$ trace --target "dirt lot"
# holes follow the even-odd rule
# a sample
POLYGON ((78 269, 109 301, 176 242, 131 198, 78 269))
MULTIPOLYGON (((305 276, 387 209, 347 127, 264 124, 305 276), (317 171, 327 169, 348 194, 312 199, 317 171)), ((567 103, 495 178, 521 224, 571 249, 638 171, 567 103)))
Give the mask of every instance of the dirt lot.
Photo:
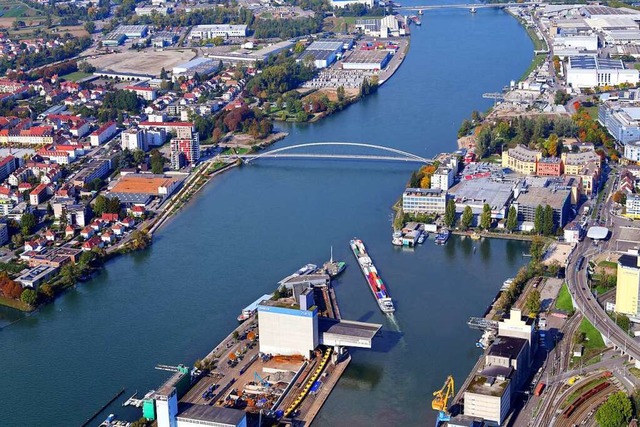
POLYGON ((119 52, 106 55, 97 56, 88 60, 92 64, 99 70, 111 70, 119 72, 123 72, 158 75, 163 66, 169 72, 175 65, 189 61, 196 55, 190 50, 172 50, 156 51, 149 49, 139 52, 135 50, 124 49, 119 52))

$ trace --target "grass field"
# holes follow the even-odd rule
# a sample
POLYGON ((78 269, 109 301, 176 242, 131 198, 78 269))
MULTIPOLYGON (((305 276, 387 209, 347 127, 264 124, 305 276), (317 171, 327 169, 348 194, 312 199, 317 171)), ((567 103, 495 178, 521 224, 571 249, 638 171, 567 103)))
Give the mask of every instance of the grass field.
MULTIPOLYGON (((606 347, 601 334, 585 317, 583 319, 577 331, 585 334, 585 340, 581 343, 584 347, 584 353, 582 357, 583 363, 588 364, 589 361, 606 347)), ((576 359, 575 357, 573 361, 575 363, 576 359)))
POLYGON ((583 107, 594 121, 598 119, 598 106, 594 106, 596 105, 589 107, 583 107))
POLYGON ((20 18, 40 16, 40 12, 36 10, 31 8, 23 2, 16 0, 0 0, 0 13, 2 17, 7 18, 20 18))
POLYGON ((573 305, 570 293, 569 292, 566 283, 564 283, 561 288, 555 303, 555 306, 557 309, 569 312, 573 310, 573 305))
POLYGON ((28 312, 32 311, 34 309, 33 308, 21 301, 7 298, 2 296, 0 296, 0 305, 2 305, 10 307, 21 311, 28 312))
POLYGON ((79 71, 65 75, 61 76, 61 80, 62 79, 69 81, 75 82, 86 77, 88 77, 92 75, 91 73, 86 73, 79 71))
POLYGON ((531 63, 520 79, 520 81, 521 81, 525 80, 532 71, 541 65, 545 61, 546 57, 546 55, 542 54, 537 54, 533 59, 531 63))

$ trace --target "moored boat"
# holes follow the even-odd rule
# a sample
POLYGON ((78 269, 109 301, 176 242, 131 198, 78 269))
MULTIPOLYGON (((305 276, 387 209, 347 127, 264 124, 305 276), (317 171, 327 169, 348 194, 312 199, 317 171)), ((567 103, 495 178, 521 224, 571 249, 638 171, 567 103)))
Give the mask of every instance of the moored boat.
POLYGON ((442 245, 446 244, 450 236, 450 231, 448 230, 443 230, 436 236, 435 240, 435 244, 442 245))

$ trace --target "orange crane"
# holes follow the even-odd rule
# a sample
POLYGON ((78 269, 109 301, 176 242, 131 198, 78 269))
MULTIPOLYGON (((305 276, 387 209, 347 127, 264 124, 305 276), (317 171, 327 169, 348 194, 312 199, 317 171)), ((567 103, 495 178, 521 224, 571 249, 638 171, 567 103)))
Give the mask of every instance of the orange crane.
POLYGON ((436 427, 442 422, 449 421, 450 417, 448 410, 448 403, 449 399, 453 397, 455 393, 454 382, 453 376, 449 375, 446 380, 442 388, 438 390, 433 393, 434 398, 432 401, 432 409, 440 412, 436 421, 436 427))

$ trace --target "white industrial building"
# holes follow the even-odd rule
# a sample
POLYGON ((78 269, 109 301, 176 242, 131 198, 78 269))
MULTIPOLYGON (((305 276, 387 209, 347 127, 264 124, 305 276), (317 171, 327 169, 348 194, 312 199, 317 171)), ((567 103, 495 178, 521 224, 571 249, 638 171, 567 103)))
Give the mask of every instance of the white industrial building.
POLYGON ((592 51, 596 51, 598 47, 598 38, 596 34, 590 35, 566 35, 556 35, 553 40, 554 50, 556 46, 563 46, 567 48, 575 48, 583 50, 592 51))
POLYGON ((189 40, 194 40, 211 39, 217 37, 246 37, 247 33, 247 25, 238 25, 216 24, 211 24, 209 25, 198 25, 194 26, 189 35, 189 40))
POLYGON ((383 18, 378 18, 356 19, 355 24, 355 28, 367 35, 375 37, 386 38, 392 36, 397 37, 405 34, 404 29, 400 28, 398 21, 394 15, 389 15, 383 18))
POLYGON ((307 309, 312 307, 290 308, 274 305, 272 301, 264 301, 258 308, 259 340, 260 352, 268 354, 293 355, 302 355, 308 358, 319 345, 318 328, 318 313, 317 308, 307 309))
POLYGON ((176 80, 180 76, 184 76, 191 79, 197 72, 200 76, 205 76, 211 73, 217 69, 218 63, 209 58, 199 57, 185 63, 173 67, 172 74, 172 79, 176 80))
POLYGON ((604 38, 607 44, 613 44, 617 45, 628 44, 636 44, 640 43, 640 30, 636 29, 634 30, 613 30, 605 32, 604 38))
POLYGON ((635 69, 625 69, 622 60, 604 59, 586 55, 580 55, 578 56, 569 56, 569 61, 567 65, 567 83, 574 88, 589 88, 607 85, 613 86, 623 83, 630 83, 635 84, 639 82, 639 71, 635 69))
POLYGON ((316 68, 326 68, 335 62, 341 54, 343 49, 344 43, 343 41, 315 41, 304 51, 298 56, 298 61, 305 61, 309 58, 313 58, 314 64, 316 68))
POLYGON ((391 56, 390 53, 385 50, 360 50, 354 52, 341 63, 344 70, 380 70, 384 69, 390 60, 391 56))

